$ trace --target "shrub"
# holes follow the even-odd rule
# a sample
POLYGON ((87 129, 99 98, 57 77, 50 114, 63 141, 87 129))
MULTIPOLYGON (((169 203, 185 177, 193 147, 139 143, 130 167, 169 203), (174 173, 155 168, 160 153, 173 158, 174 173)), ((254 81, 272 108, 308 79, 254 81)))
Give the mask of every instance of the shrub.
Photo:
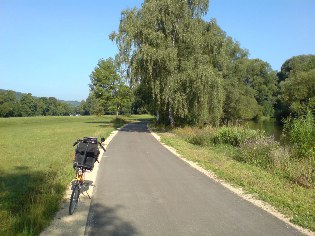
POLYGON ((284 137, 287 142, 291 145, 292 149, 292 155, 298 158, 315 158, 315 126, 314 117, 311 112, 308 112, 306 116, 295 119, 290 118, 285 121, 284 128, 284 137))
POLYGON ((239 152, 236 158, 238 161, 242 161, 262 168, 268 170, 268 171, 281 176, 287 179, 293 183, 308 188, 314 187, 315 179, 315 163, 314 159, 295 159, 291 157, 292 150, 288 147, 281 146, 278 142, 274 141, 272 137, 261 139, 255 142, 247 142, 241 145, 239 152))
POLYGON ((210 127, 205 127, 201 129, 200 128, 196 128, 188 127, 177 129, 174 131, 176 135, 180 136, 182 138, 188 142, 195 145, 203 146, 207 146, 212 145, 213 136, 214 136, 215 129, 209 126, 210 127))
MULTIPOLYGON (((275 174, 281 176, 298 185, 309 188, 314 186, 315 180, 315 158, 309 158, 299 159, 292 157, 292 153, 296 153, 297 145, 281 146, 279 142, 275 141, 273 136, 267 137, 263 131, 250 129, 245 127, 235 126, 224 126, 219 128, 207 127, 202 128, 190 127, 178 128, 173 131, 175 134, 190 143, 200 146, 210 146, 218 144, 225 144, 235 146, 237 151, 234 158, 238 161, 244 162, 253 165, 257 166, 275 174)), ((293 136, 298 134, 297 130, 298 125, 295 124, 294 135, 290 133, 291 138, 295 137, 296 139, 300 138, 293 136)))
POLYGON ((287 166, 286 165, 285 173, 287 174, 290 181, 303 187, 310 188, 314 187, 315 179, 315 164, 314 159, 303 159, 295 160, 291 158, 291 160, 287 166))
POLYGON ((290 149, 286 147, 279 145, 279 146, 272 149, 270 153, 270 157, 272 158, 273 168, 276 173, 283 175, 285 175, 285 177, 287 177, 286 172, 291 161, 290 154, 290 149))
POLYGON ((255 141, 265 136, 265 135, 264 131, 256 130, 248 129, 250 128, 227 126, 223 126, 216 131, 215 136, 213 140, 213 143, 218 144, 227 144, 238 147, 242 144, 249 141, 255 141))
POLYGON ((174 133, 190 143, 201 146, 209 146, 217 144, 226 144, 238 147, 243 143, 250 140, 257 140, 265 136, 264 131, 256 130, 252 130, 248 128, 241 127, 225 126, 218 128, 214 128, 209 126, 202 128, 197 128, 187 127, 181 128, 174 130, 174 133))

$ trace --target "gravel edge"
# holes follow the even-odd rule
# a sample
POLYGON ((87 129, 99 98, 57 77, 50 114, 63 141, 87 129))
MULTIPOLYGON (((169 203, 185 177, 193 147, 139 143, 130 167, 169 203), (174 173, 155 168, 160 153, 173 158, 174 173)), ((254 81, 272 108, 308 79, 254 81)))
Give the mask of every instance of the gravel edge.
MULTIPOLYGON (((91 202, 91 199, 93 195, 94 185, 99 167, 99 166, 103 158, 107 158, 102 149, 98 149, 100 150, 99 161, 100 163, 96 163, 92 172, 87 172, 85 176, 85 181, 88 185, 85 193, 80 195, 80 200, 77 208, 73 215, 69 215, 69 201, 71 194, 70 182, 67 190, 60 206, 60 210, 56 214, 53 220, 49 226, 39 235, 42 236, 73 236, 84 235, 87 219, 91 202)), ((105 141, 103 146, 106 148, 120 129, 113 131, 105 141)))

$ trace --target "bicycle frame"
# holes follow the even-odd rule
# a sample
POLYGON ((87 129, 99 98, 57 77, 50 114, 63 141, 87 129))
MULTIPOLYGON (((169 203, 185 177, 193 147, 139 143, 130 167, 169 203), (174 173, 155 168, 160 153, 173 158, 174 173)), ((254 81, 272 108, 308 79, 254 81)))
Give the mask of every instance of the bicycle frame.
POLYGON ((76 181, 77 181, 81 184, 83 184, 85 175, 85 170, 81 165, 80 167, 76 167, 76 181))

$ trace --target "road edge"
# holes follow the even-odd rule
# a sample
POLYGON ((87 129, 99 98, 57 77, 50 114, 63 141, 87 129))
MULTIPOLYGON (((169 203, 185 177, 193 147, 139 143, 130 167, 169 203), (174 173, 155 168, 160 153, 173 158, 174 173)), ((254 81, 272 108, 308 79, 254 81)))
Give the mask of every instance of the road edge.
POLYGON ((152 131, 149 126, 147 126, 149 131, 156 140, 167 149, 180 159, 185 162, 193 168, 197 170, 205 175, 214 181, 220 184, 234 193, 243 199, 262 209, 267 212, 289 225, 299 231, 309 236, 315 236, 315 233, 310 230, 294 224, 290 222, 290 219, 278 211, 271 205, 268 203, 256 198, 254 195, 250 194, 244 192, 242 188, 233 186, 227 182, 223 180, 218 178, 213 172, 206 170, 194 162, 190 161, 186 159, 178 153, 176 149, 161 142, 161 137, 157 134, 152 131))

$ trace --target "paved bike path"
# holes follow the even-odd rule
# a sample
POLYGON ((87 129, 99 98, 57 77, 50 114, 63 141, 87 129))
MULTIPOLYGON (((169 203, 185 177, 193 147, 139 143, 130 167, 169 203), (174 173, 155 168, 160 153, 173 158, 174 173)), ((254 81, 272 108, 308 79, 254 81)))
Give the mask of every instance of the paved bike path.
POLYGON ((128 125, 119 131, 110 144, 101 163, 97 177, 87 223, 85 235, 173 235, 265 235, 303 235, 294 228, 245 200, 190 166, 161 145, 150 133, 146 127, 146 123, 141 122, 128 125))

